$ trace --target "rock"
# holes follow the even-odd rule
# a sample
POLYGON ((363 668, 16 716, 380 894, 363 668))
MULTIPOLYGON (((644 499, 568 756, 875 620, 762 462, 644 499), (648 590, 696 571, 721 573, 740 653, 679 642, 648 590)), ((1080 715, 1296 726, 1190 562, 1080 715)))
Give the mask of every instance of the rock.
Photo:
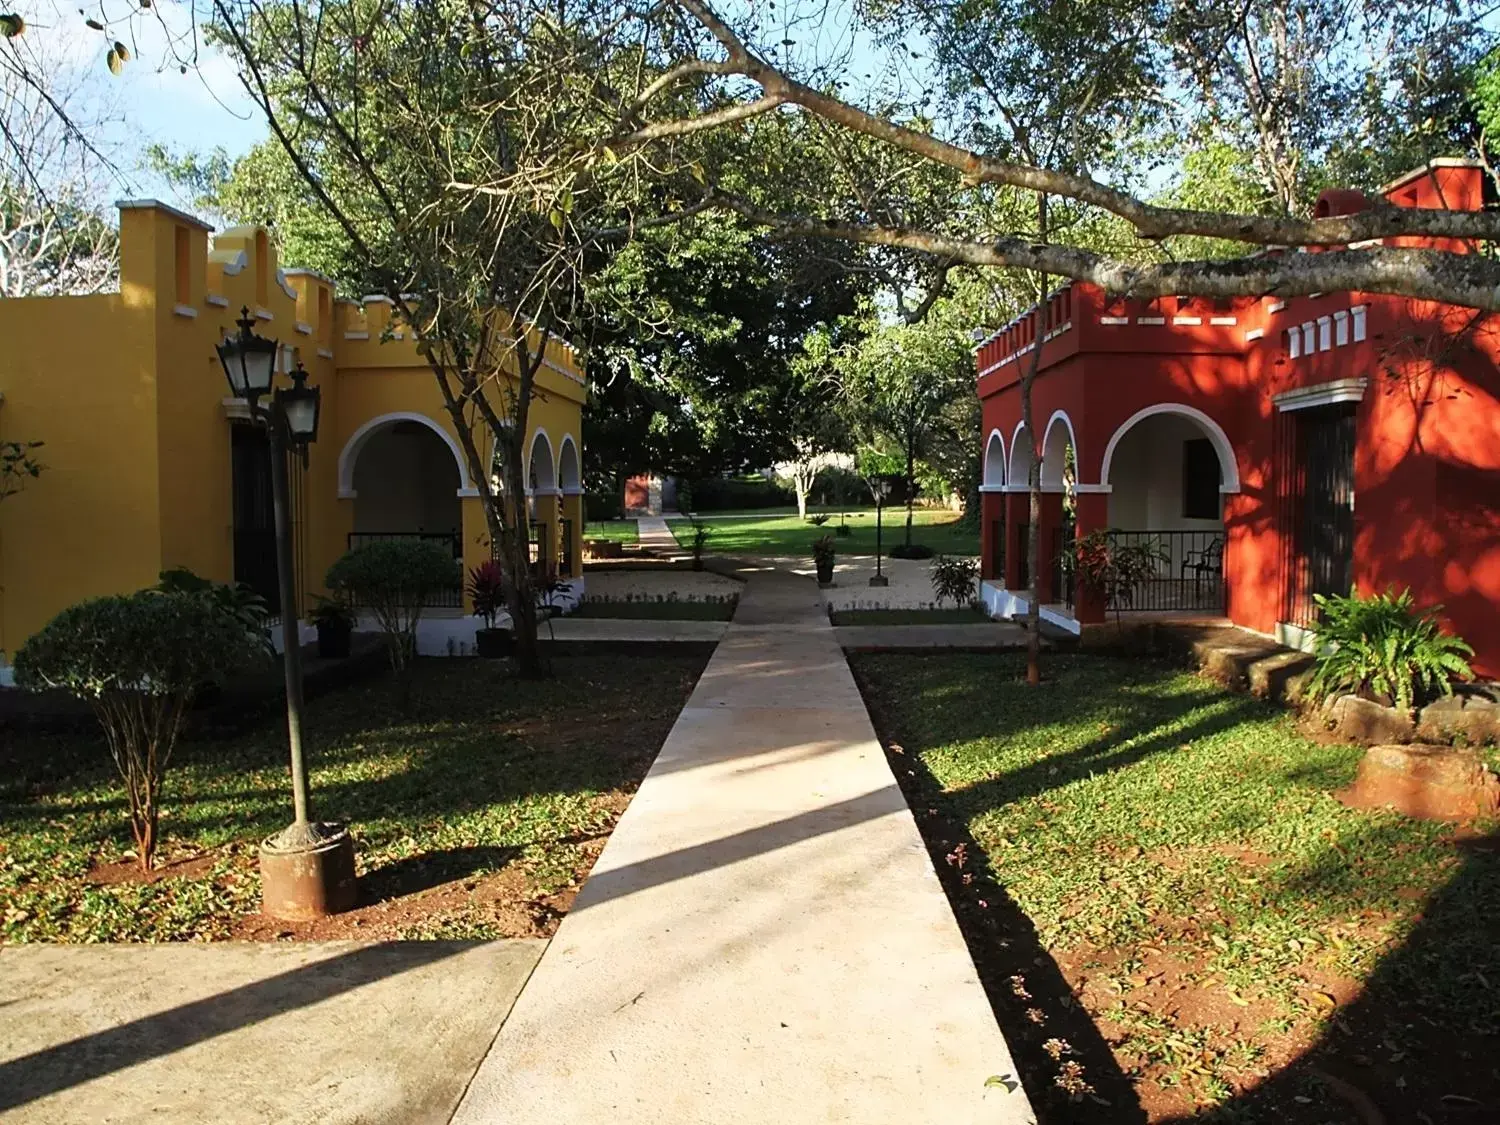
POLYGON ((1369 745, 1411 741, 1415 734, 1415 725, 1409 716, 1391 707, 1350 695, 1342 695, 1327 708, 1326 713, 1334 728, 1343 737, 1369 745))
POLYGON ((1441 820, 1467 820, 1500 812, 1500 782, 1478 755, 1469 750, 1418 743, 1407 745, 1377 745, 1370 748, 1362 759, 1354 784, 1339 794, 1339 799, 1353 808, 1393 808, 1412 817, 1441 820))
POLYGON ((1461 688, 1453 695, 1430 704, 1420 712, 1417 727, 1417 737, 1427 742, 1457 743, 1461 745, 1479 745, 1487 743, 1500 743, 1500 705, 1495 698, 1492 684, 1461 688))

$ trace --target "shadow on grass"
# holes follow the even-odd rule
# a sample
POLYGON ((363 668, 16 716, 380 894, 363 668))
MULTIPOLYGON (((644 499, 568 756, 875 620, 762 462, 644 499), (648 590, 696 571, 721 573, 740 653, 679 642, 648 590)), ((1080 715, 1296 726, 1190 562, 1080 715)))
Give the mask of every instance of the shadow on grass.
POLYGON ((488 873, 502 869, 522 853, 521 847, 474 846, 424 852, 391 862, 366 873, 359 881, 360 906, 369 905, 417 893, 479 873, 488 873))
MULTIPOLYGON (((1328 1017, 1317 1040, 1297 1058, 1253 1087, 1208 1112, 1173 1122, 1262 1123, 1380 1125, 1468 1125, 1500 1121, 1500 834, 1493 833, 1460 841, 1461 862, 1449 881, 1428 899, 1415 926, 1378 962, 1360 994, 1328 1017)), ((1354 899, 1350 880, 1358 880, 1357 857, 1399 843, 1395 826, 1374 827, 1356 848, 1330 848, 1284 878, 1284 893, 1354 899)))

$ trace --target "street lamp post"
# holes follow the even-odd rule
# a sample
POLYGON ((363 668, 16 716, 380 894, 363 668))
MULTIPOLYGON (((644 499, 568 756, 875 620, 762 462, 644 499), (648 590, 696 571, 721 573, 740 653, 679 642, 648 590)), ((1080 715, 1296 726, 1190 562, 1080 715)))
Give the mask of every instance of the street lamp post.
POLYGON ((344 825, 312 820, 302 737, 303 676, 293 563, 287 457, 293 451, 305 456, 309 444, 316 439, 321 403, 321 389, 306 386, 307 374, 300 361, 291 373, 292 387, 273 389, 279 344, 254 333, 255 322, 246 307, 237 323, 240 331, 219 344, 217 350, 233 395, 245 401, 252 421, 266 429, 269 444, 282 638, 282 658, 287 705, 287 726, 294 810, 293 823, 261 844, 262 903, 265 914, 286 918, 311 918, 348 909, 354 904, 356 890, 352 839, 344 825))
POLYGON ((882 571, 883 504, 892 489, 889 477, 883 474, 874 478, 873 487, 877 504, 877 573, 869 579, 869 587, 888 587, 889 581, 882 571))

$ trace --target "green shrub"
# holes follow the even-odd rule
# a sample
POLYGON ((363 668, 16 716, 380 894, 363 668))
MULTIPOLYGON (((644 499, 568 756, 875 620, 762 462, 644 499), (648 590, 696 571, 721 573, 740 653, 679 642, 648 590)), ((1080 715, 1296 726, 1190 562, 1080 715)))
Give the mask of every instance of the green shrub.
POLYGON ((375 616, 388 646, 392 668, 400 672, 414 655, 416 630, 423 611, 433 597, 460 584, 462 569, 443 544, 418 538, 396 538, 370 542, 347 552, 331 566, 324 581, 328 588, 351 604, 368 608, 375 616))
POLYGON ((1314 671, 1308 683, 1309 696, 1322 701, 1344 692, 1373 697, 1408 713, 1431 697, 1452 695, 1452 681, 1474 678, 1467 660, 1474 650, 1460 638, 1444 633, 1437 619, 1442 606, 1417 610, 1409 588, 1397 595, 1391 590, 1370 597, 1314 595, 1322 619, 1315 629, 1318 646, 1314 671))
POLYGON ((223 612, 238 623, 253 643, 263 648, 267 655, 273 655, 275 650, 270 639, 268 625, 270 613, 265 599, 244 583, 219 583, 198 575, 187 567, 176 567, 159 572, 156 590, 166 593, 194 594, 206 597, 223 612))
POLYGON ((697 571, 703 570, 702 555, 713 532, 713 528, 703 523, 695 517, 691 515, 687 517, 692 530, 689 544, 692 555, 692 570, 697 571))
POLYGON ((931 573, 931 581, 936 599, 940 607, 947 601, 952 600, 957 608, 964 608, 975 600, 976 583, 979 575, 979 560, 974 557, 937 555, 934 561, 931 573))
POLYGON ((585 522, 598 522, 621 519, 624 515, 623 499, 618 492, 604 491, 590 491, 584 497, 585 522))
POLYGON ((706 478, 691 482, 687 489, 688 500, 683 499, 683 484, 679 484, 678 498, 679 510, 686 511, 704 512, 789 506, 795 505, 795 495, 792 490, 774 481, 757 476, 742 478, 706 478))
POLYGON ((203 593, 147 591, 86 601, 63 611, 23 645, 15 660, 16 682, 29 690, 61 689, 90 704, 103 728, 110 753, 125 784, 131 828, 142 869, 151 870, 156 845, 160 786, 192 697, 199 686, 266 659, 266 650, 241 624, 203 593))
POLYGON ((889 549, 888 553, 889 557, 898 559, 919 560, 933 558, 936 553, 934 548, 924 544, 914 543, 912 544, 899 544, 889 549))

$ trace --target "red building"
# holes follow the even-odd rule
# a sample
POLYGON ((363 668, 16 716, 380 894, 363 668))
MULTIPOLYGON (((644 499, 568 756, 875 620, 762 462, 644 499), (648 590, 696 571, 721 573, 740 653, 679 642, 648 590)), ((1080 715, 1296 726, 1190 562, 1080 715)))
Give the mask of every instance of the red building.
MULTIPOLYGON (((1332 293, 1303 298, 1114 300, 1090 285, 1073 284, 982 342, 976 351, 985 443, 983 593, 991 612, 1005 615, 1025 609, 1028 478, 1034 446, 1041 451, 1043 569, 1037 585, 1046 616, 1068 628, 1104 618, 1104 607, 1073 596, 1058 561, 1066 537, 1108 528, 1120 538, 1149 535, 1167 554, 1156 580, 1137 590, 1128 610, 1214 614, 1296 646, 1315 617, 1312 594, 1410 587, 1420 604, 1443 603, 1447 625, 1475 646, 1479 674, 1500 677, 1500 318, 1460 307, 1361 293, 1332 293), (1040 343, 1042 354, 1032 402, 1041 441, 1031 442, 1021 422, 1019 378, 1040 343)), ((1488 175, 1467 161, 1443 160, 1412 173, 1383 190, 1396 205, 1478 209, 1495 203, 1488 175)), ((1318 214, 1348 213, 1368 204, 1358 192, 1325 192, 1318 214)))

